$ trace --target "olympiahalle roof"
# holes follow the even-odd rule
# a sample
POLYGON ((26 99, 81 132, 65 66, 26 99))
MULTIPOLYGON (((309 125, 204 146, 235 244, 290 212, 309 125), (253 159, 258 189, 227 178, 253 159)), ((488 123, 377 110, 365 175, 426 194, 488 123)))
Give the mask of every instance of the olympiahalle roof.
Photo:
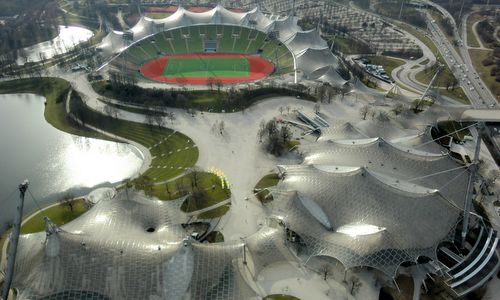
POLYGON ((445 153, 432 153, 407 146, 404 136, 393 137, 396 142, 389 142, 382 138, 369 138, 366 132, 348 122, 325 132, 316 143, 300 146, 299 151, 304 159, 302 164, 277 166, 284 178, 273 191, 272 215, 281 220, 305 242, 308 254, 314 256, 330 256, 337 259, 347 268, 366 266, 377 268, 391 277, 395 276, 398 268, 404 261, 415 262, 421 255, 436 260, 436 249, 440 243, 449 239, 460 219, 465 197, 468 175, 466 168, 457 163, 445 153))

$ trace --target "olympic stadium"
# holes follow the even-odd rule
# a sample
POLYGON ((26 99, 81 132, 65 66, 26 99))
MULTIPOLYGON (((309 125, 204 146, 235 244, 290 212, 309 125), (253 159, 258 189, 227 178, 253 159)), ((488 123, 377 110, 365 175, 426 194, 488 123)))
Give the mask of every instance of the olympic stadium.
POLYGON ((206 84, 210 78, 219 80, 223 83, 237 83, 257 81, 268 77, 284 76, 285 81, 295 83, 305 80, 315 80, 328 83, 334 86, 342 86, 348 81, 341 76, 339 59, 332 54, 326 42, 321 37, 318 29, 304 31, 298 26, 296 17, 287 17, 265 16, 258 8, 244 13, 233 12, 217 5, 214 9, 204 12, 192 12, 181 7, 172 15, 163 19, 151 19, 143 16, 135 26, 126 32, 111 31, 103 40, 98 49, 107 62, 102 67, 136 75, 140 80, 179 84, 206 84))

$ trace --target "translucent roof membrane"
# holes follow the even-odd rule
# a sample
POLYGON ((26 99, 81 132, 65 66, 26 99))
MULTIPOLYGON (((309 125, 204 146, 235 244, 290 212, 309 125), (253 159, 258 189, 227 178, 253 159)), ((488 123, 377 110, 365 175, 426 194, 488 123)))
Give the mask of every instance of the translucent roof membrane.
POLYGON ((337 58, 331 53, 326 42, 322 39, 318 30, 303 31, 297 24, 298 19, 294 17, 276 18, 266 16, 257 8, 245 13, 239 13, 228 10, 219 5, 208 11, 204 12, 191 12, 181 7, 173 14, 163 19, 151 19, 143 16, 129 31, 132 35, 132 41, 124 41, 125 36, 123 32, 113 31, 106 36, 98 47, 107 59, 118 59, 111 57, 142 40, 158 33, 185 26, 210 24, 235 25, 250 27, 265 33, 276 32, 279 40, 284 43, 293 55, 296 69, 302 71, 307 79, 317 80, 340 86, 346 83, 337 72, 338 64, 337 58))
MULTIPOLYGON (((187 221, 187 217, 179 209, 184 199, 169 201, 157 201, 131 191, 122 191, 113 198, 101 200, 86 213, 47 237, 45 232, 25 235, 21 236, 18 251, 13 285, 20 293, 18 299, 50 298, 66 297, 100 299, 184 299, 187 294, 193 299, 247 299, 255 296, 255 292, 249 288, 239 272, 238 264, 243 260, 243 242, 206 245, 186 238, 190 235, 181 224, 187 221)), ((253 242, 258 249, 260 239, 255 237, 253 242)))
POLYGON ((434 258, 437 245, 448 237, 460 217, 460 211, 456 204, 451 203, 435 190, 403 181, 393 182, 384 175, 377 174, 364 168, 321 168, 311 165, 283 166, 285 177, 273 192, 272 215, 283 221, 286 226, 297 233, 305 242, 310 255, 327 255, 336 258, 348 268, 358 266, 370 266, 378 269, 393 277, 397 268, 403 261, 416 261, 418 256, 425 255, 434 258), (314 202, 313 209, 307 209, 304 204, 304 197, 314 202), (325 219, 330 223, 331 229, 325 226, 325 219))

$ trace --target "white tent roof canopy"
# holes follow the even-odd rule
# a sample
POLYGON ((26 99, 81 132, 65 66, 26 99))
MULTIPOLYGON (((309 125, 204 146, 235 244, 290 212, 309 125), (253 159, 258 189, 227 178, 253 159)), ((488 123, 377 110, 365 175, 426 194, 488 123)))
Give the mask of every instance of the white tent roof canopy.
POLYGON ((282 18, 272 16, 267 17, 257 7, 250 11, 242 13, 230 11, 218 5, 211 10, 204 12, 192 12, 183 8, 179 7, 174 14, 162 19, 153 19, 142 16, 138 22, 128 31, 132 36, 131 43, 124 42, 124 32, 112 31, 106 36, 98 47, 106 58, 113 60, 112 56, 123 51, 127 48, 142 40, 158 33, 185 26, 210 24, 233 25, 249 27, 265 33, 276 32, 279 40, 287 47, 294 57, 295 63, 295 70, 301 70, 305 74, 307 79, 313 79, 340 86, 346 83, 335 70, 338 66, 337 58, 329 51, 326 41, 321 38, 319 30, 315 29, 304 32, 297 24, 297 17, 290 16, 282 18), (315 72, 314 79, 310 76, 315 72))

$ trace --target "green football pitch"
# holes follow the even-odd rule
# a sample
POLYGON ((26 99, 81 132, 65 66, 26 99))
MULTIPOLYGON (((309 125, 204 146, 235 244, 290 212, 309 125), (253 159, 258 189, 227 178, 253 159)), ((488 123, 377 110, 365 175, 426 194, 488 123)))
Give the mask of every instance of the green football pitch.
POLYGON ((168 77, 240 77, 249 76, 250 70, 249 61, 245 58, 226 58, 222 57, 218 58, 200 57, 187 57, 183 58, 172 58, 168 60, 166 65, 163 70, 163 76, 168 77))

